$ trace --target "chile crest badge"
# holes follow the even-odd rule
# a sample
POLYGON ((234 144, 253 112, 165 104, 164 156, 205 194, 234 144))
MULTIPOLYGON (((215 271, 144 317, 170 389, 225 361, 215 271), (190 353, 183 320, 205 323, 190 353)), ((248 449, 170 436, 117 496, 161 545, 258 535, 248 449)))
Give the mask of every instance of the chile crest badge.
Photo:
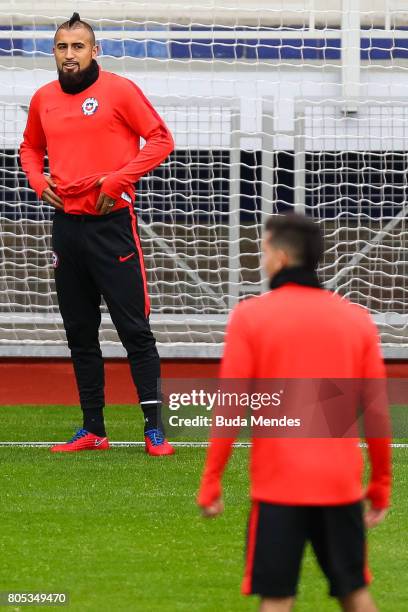
POLYGON ((82 104, 82 110, 85 116, 93 115, 96 111, 98 108, 99 104, 96 98, 91 97, 87 97, 82 104))

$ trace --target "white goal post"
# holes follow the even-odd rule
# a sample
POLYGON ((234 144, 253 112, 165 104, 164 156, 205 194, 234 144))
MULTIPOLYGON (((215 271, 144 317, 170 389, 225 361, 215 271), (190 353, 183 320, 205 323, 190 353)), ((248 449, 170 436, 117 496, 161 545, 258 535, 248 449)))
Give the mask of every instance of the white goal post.
MULTIPOLYGON (((162 166, 138 183, 136 200, 152 305, 152 324, 162 358, 217 357, 221 355, 225 324, 231 308, 241 299, 265 290, 259 255, 262 224, 268 215, 294 209, 321 222, 326 236, 326 254, 319 273, 325 285, 371 310, 379 326, 385 356, 408 358, 406 209, 408 146, 408 13, 403 2, 382 0, 288 1, 159 2, 66 1, 23 0, 0 7, 0 308, 0 356, 68 356, 52 278, 50 235, 52 209, 38 202, 19 167, 18 152, 30 97, 38 87, 56 77, 51 41, 56 28, 76 10, 94 27, 100 47, 100 65, 137 82, 167 122, 175 136, 176 150, 162 166)), ((125 355, 105 309, 100 331, 105 356, 125 355)))

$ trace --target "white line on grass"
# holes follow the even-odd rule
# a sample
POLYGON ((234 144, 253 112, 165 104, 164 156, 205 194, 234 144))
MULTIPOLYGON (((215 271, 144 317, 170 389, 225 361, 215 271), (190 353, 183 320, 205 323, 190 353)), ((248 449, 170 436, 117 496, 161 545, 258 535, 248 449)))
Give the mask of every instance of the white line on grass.
MULTIPOLYGON (((0 447, 49 447, 55 444, 63 444, 63 442, 32 441, 22 441, 18 442, 14 441, 0 441, 0 447)), ((110 446, 115 447, 135 447, 144 446, 144 441, 117 441, 115 442, 110 442, 110 446)), ((171 444, 177 447, 208 447, 208 442, 184 442, 176 441, 171 444)), ((408 443, 392 443, 390 447, 397 448, 408 448, 408 443)), ((239 442, 234 444, 234 447, 239 448, 247 448, 251 445, 246 442, 239 442)), ((367 445, 363 443, 361 446, 366 447, 367 445)))
MULTIPOLYGON (((0 441, 0 447, 48 447, 57 444, 63 444, 63 442, 30 441, 23 441, 19 442, 11 441, 0 441)), ((110 446, 115 447, 137 447, 145 445, 144 441, 117 441, 115 442, 110 442, 110 446)), ((172 442, 172 445, 178 447, 208 447, 208 442, 177 442, 172 442)), ((249 447, 249 443, 237 443, 233 446, 240 447, 249 447)))

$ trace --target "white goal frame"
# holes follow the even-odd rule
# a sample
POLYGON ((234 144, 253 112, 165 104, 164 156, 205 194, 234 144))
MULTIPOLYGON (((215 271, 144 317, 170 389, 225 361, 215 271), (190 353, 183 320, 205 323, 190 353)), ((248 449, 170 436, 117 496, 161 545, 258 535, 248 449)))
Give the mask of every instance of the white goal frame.
MULTIPOLYGON (((362 104, 396 105, 406 103, 398 98, 361 98, 361 76, 366 67, 360 58, 361 38, 369 36, 373 38, 408 39, 408 31, 399 28, 408 24, 408 10, 402 0, 305 0, 282 3, 259 0, 256 5, 250 0, 239 2, 239 11, 232 0, 207 4, 199 0, 190 0, 187 7, 183 2, 167 3, 157 0, 147 2, 79 1, 75 2, 40 0, 35 3, 36 15, 32 14, 33 0, 10 1, 6 11, 0 8, 0 24, 11 28, 0 31, 0 39, 53 38, 56 24, 67 19, 75 9, 94 26, 101 23, 111 29, 96 32, 97 39, 158 41, 173 40, 259 40, 262 27, 262 39, 341 39, 341 61, 324 60, 324 69, 341 72, 342 97, 327 101, 327 105, 340 109, 344 116, 356 117, 362 104), (14 25, 43 25, 46 29, 29 31, 14 29, 14 25), (190 25, 188 32, 171 28, 171 23, 190 25), (217 24, 218 28, 209 30, 193 29, 192 24, 200 26, 217 24), (113 28, 123 21, 126 29, 118 30, 113 28), (303 29, 298 27, 300 17, 304 18, 303 29), (145 23, 144 29, 131 28, 145 23), (243 23, 248 29, 237 29, 243 23)), ((242 296, 255 295, 267 288, 267 282, 260 277, 258 282, 241 282, 240 187, 240 153, 248 139, 258 141, 262 153, 261 180, 261 223, 256 226, 256 235, 260 236, 263 222, 274 210, 274 168, 276 148, 275 139, 281 136, 293 137, 295 169, 295 209, 305 213, 306 147, 301 117, 307 104, 325 104, 322 99, 295 99, 295 118, 293 130, 284 131, 275 129, 276 100, 267 96, 262 98, 262 117, 260 131, 245 133, 242 128, 240 100, 231 98, 157 98, 150 96, 155 106, 161 107, 193 104, 207 106, 226 105, 231 113, 231 130, 228 149, 230 153, 228 224, 228 255, 227 292, 223 297, 226 311, 230 311, 242 296)), ((196 334, 193 342, 158 342, 158 348, 162 358, 219 358, 222 352, 222 337, 228 314, 153 314, 151 318, 153 330, 169 329, 169 336, 185 327, 196 334), (205 337, 207 330, 214 331, 219 341, 197 341, 197 337, 205 337)), ((62 336, 62 323, 59 315, 28 313, 0 313, 0 325, 35 326, 56 330, 60 338, 40 344, 23 339, 8 344, 0 339, 0 357, 67 357, 69 353, 62 336)), ((395 312, 381 312, 374 317, 379 327, 393 329, 404 342, 384 343, 383 352, 387 358, 408 358, 408 316, 395 312)), ((150 225, 140 221, 141 235, 174 259, 177 268, 210 293, 213 289, 188 262, 175 251, 171 253, 168 245, 150 225)), ((383 238, 401 222, 407 210, 406 206, 360 250, 348 259, 348 268, 355 266, 382 242, 383 238)), ((1 57, 2 68, 31 68, 31 57, 1 57)), ((119 342, 101 343, 105 357, 123 357, 125 353, 119 342)), ((35 57, 35 69, 51 69, 53 57, 35 57)), ((29 99, 24 96, 2 97, 0 101, 27 106, 29 99)), ((102 66, 115 70, 117 63, 114 57, 100 57, 102 66)), ((167 64, 183 71, 185 60, 168 59, 167 64)), ((266 74, 278 61, 271 60, 256 68, 266 74)), ((108 314, 102 316, 102 329, 112 329, 108 314)), ((208 67, 200 60, 193 59, 190 64, 206 71, 208 67)), ((327 288, 334 289, 336 281, 342 278, 341 273, 326 283, 327 288)), ((156 60, 145 59, 145 66, 159 67, 156 60)), ((218 71, 218 65, 215 60, 211 70, 218 71)), ((297 68, 301 62, 293 59, 293 63, 297 68)), ((220 62, 224 70, 226 62, 220 62)))

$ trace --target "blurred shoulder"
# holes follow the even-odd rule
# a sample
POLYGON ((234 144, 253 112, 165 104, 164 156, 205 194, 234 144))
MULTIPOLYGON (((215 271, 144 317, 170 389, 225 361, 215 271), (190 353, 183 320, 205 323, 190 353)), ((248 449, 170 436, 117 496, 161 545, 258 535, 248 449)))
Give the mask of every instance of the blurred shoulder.
POLYGON ((266 294, 246 298, 240 301, 233 309, 230 314, 230 322, 233 318, 236 320, 244 318, 251 316, 256 312, 258 308, 263 306, 264 302, 264 298, 266 294))
POLYGON ((359 304, 352 302, 348 299, 337 294, 333 293, 332 296, 334 301, 338 304, 340 309, 343 311, 343 315, 349 318, 352 324, 360 328, 365 330, 369 333, 377 333, 377 327, 373 318, 368 308, 359 304))

